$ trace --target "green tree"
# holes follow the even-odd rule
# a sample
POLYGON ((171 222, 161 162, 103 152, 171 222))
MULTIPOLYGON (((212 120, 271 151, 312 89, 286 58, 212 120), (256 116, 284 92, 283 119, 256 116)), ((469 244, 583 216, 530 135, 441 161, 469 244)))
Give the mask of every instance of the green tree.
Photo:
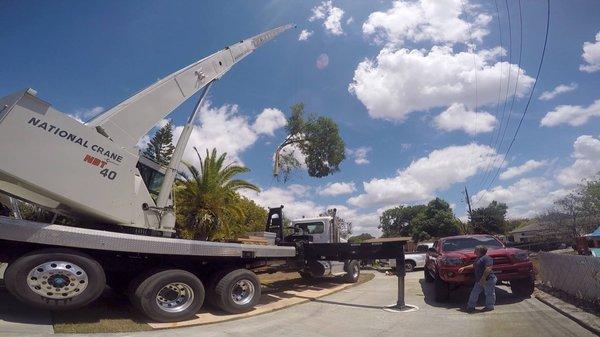
POLYGON ((370 234, 366 233, 362 233, 362 234, 356 236, 352 236, 348 238, 348 242, 353 243, 360 243, 370 239, 371 239, 375 238, 370 234))
POLYGON ((222 225, 215 235, 215 237, 222 239, 235 239, 249 232, 263 231, 265 228, 265 224, 268 213, 266 209, 258 205, 253 201, 236 193, 236 194, 232 199, 233 204, 242 211, 241 213, 229 212, 225 213, 222 221, 222 225))
POLYGON ((172 123, 169 121, 165 126, 158 130, 148 144, 144 151, 144 155, 162 165, 168 165, 174 150, 174 146, 172 142, 173 133, 172 123))
POLYGON ((274 168, 273 173, 275 177, 283 176, 284 181, 288 180, 292 172, 302 166, 295 151, 299 151, 304 158, 304 163, 307 168, 309 176, 319 178, 324 177, 339 171, 339 165, 345 158, 345 144, 339 133, 338 125, 329 117, 305 116, 303 102, 291 106, 291 115, 288 119, 286 127, 287 135, 283 142, 277 148, 274 155, 274 168))
POLYGON ((218 232, 231 233, 233 229, 227 228, 231 223, 223 220, 228 217, 243 216, 243 210, 240 203, 236 202, 239 198, 237 191, 244 189, 260 191, 258 187, 244 180, 234 178, 239 174, 249 172, 248 168, 232 163, 225 165, 226 153, 218 155, 215 148, 210 154, 207 149, 205 159, 201 158, 199 152, 194 148, 199 160, 199 167, 183 162, 189 173, 181 173, 182 178, 174 189, 177 209, 177 230, 180 237, 204 240, 214 239, 218 232))
POLYGON ((411 236, 415 242, 431 239, 433 237, 443 237, 458 234, 460 221, 456 219, 449 204, 442 199, 437 198, 430 201, 427 205, 399 206, 384 211, 380 219, 380 223, 379 227, 383 232, 382 237, 407 236, 411 236))
POLYGON ((435 198, 429 202, 423 212, 420 212, 413 220, 413 227, 411 231, 412 237, 415 242, 427 240, 433 237, 444 237, 459 234, 458 221, 454 216, 453 212, 449 204, 444 200, 440 198, 435 198))
POLYGON ((380 217, 380 223, 378 227, 383 232, 382 237, 410 236, 413 227, 412 224, 414 218, 426 209, 426 205, 405 206, 401 205, 396 207, 385 210, 380 217))
POLYGON ((497 201, 493 201, 486 207, 481 207, 474 210, 469 215, 471 226, 473 229, 474 233, 491 234, 505 234, 506 224, 506 215, 508 207, 505 203, 498 203, 497 201))

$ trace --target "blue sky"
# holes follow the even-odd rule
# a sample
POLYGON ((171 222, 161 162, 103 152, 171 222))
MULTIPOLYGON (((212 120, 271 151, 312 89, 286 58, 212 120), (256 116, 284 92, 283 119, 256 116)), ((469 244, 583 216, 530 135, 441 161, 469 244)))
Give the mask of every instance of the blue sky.
MULTIPOLYGON (((552 1, 546 60, 520 133, 492 185, 482 184, 483 178, 496 172, 532 89, 542 48, 546 21, 546 1, 522 1, 522 73, 517 65, 520 33, 518 1, 499 1, 500 28, 494 1, 449 0, 445 1, 77 1, 36 2, 30 1, 0 1, 0 40, 4 46, 0 66, 0 96, 30 87, 59 110, 84 120, 112 106, 160 78, 238 40, 290 22, 298 25, 243 60, 212 87, 209 105, 204 107, 191 143, 199 147, 217 147, 253 170, 244 177, 260 185, 264 192, 247 195, 265 206, 285 204, 289 216, 311 216, 334 204, 343 216, 353 221, 356 234, 365 231, 376 234, 379 212, 393 205, 420 203, 438 195, 452 204, 457 217, 466 216, 462 192, 465 184, 479 207, 494 199, 508 203, 510 217, 532 216, 552 205, 552 201, 570 191, 575 184, 600 170, 600 34, 600 5, 595 1, 552 1), (271 155, 284 136, 282 117, 295 102, 304 102, 308 111, 331 117, 338 123, 349 152, 338 173, 323 179, 310 178, 302 171, 286 184, 271 178, 271 155), (503 144, 498 150, 497 131, 505 129, 513 92, 517 93, 503 144), (512 48, 508 48, 507 4, 511 14, 512 48), (505 96, 508 105, 501 119, 505 96)), ((191 99, 169 115, 175 125, 182 125, 195 103, 191 99)))

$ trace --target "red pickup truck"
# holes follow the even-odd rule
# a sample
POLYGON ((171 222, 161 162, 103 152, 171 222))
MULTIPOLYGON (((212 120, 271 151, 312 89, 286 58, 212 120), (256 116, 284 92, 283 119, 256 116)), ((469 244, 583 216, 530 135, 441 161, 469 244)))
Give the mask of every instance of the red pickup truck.
POLYGON ((442 302, 447 300, 451 290, 455 289, 462 285, 474 285, 474 277, 472 268, 459 274, 459 268, 473 263, 476 258, 474 249, 478 244, 488 247, 488 254, 495 261, 492 268, 498 279, 498 283, 509 282, 513 294, 523 297, 529 297, 534 291, 534 274, 532 262, 529 260, 527 252, 519 249, 506 247, 502 242, 492 235, 462 235, 443 238, 436 241, 433 247, 429 249, 426 258, 424 273, 426 282, 434 282, 436 301, 442 302))

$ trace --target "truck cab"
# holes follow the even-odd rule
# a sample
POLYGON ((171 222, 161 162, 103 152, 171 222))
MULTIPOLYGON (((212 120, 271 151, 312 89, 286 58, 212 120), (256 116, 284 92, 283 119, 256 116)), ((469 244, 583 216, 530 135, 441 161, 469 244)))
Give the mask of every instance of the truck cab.
MULTIPOLYGON (((320 244, 321 243, 344 243, 348 241, 341 237, 335 221, 335 215, 332 217, 328 216, 308 218, 295 219, 291 221, 291 228, 294 232, 288 237, 299 238, 304 238, 310 243, 320 244)), ((299 273, 305 279, 311 279, 324 277, 341 276, 345 278, 348 282, 357 282, 360 275, 360 263, 356 260, 335 261, 329 260, 308 260, 304 268, 299 273)))

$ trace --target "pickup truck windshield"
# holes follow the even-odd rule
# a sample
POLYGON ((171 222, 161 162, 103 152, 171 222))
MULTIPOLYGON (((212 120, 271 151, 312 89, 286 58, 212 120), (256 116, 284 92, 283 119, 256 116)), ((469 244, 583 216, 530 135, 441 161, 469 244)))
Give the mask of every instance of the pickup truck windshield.
POLYGON ((483 245, 487 247, 496 248, 502 248, 503 246, 499 241, 492 237, 471 237, 467 238, 463 238, 449 239, 443 242, 443 251, 454 251, 470 249, 474 249, 478 245, 483 245))

